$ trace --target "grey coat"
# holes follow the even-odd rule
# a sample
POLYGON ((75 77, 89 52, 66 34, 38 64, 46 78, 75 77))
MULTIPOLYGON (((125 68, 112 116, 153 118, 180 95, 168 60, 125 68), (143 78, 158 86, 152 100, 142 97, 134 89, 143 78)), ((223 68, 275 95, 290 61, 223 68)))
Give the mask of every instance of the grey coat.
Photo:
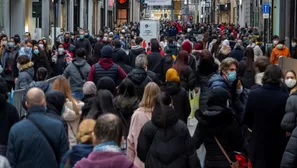
POLYGON ((34 69, 35 68, 31 67, 27 69, 25 69, 19 72, 19 75, 15 85, 15 89, 17 90, 18 89, 26 89, 33 80, 34 76, 34 69))
POLYGON ((63 76, 68 79, 70 76, 70 84, 72 92, 82 92, 82 88, 84 84, 87 79, 88 75, 89 72, 91 67, 90 66, 83 58, 75 58, 72 62, 72 63, 68 65, 66 69, 64 71, 63 76), (79 72, 80 69, 82 76, 83 74, 84 79, 82 79, 82 77, 79 72))
POLYGON ((297 92, 295 92, 289 97, 286 103, 286 112, 281 123, 281 125, 282 129, 286 131, 291 133, 295 128, 297 124, 296 117, 297 119, 297 92))

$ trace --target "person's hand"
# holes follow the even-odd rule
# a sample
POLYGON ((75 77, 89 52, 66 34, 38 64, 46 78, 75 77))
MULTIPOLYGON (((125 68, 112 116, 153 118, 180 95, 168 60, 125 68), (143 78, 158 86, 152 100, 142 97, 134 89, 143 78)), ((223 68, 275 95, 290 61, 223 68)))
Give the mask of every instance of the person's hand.
POLYGON ((197 87, 195 87, 194 91, 195 89, 195 93, 198 93, 199 92, 199 88, 197 87))

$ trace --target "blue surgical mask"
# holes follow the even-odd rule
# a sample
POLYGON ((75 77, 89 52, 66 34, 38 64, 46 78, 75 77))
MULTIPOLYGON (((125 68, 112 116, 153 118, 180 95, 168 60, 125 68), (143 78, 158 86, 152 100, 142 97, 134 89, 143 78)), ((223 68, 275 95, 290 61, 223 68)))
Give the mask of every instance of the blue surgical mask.
POLYGON ((237 95, 241 95, 241 94, 243 91, 243 86, 241 86, 241 88, 236 90, 237 95))
POLYGON ((62 48, 58 48, 58 52, 60 53, 64 53, 64 49, 62 48))
POLYGON ((279 49, 283 49, 283 44, 278 44, 277 47, 279 49))
POLYGON ((236 71, 231 71, 233 72, 228 72, 228 76, 226 77, 228 77, 228 81, 233 82, 237 79, 237 75, 236 71))
POLYGON ((84 39, 85 35, 80 35, 80 37, 79 35, 80 39, 84 39))
POLYGON ((296 47, 296 43, 292 43, 291 47, 292 46, 294 49, 296 47))
POLYGON ((26 52, 31 52, 32 50, 32 48, 30 47, 25 47, 26 52))
POLYGON ((38 49, 34 49, 33 53, 36 55, 38 55, 39 54, 39 50, 38 49))
POLYGON ((12 42, 8 42, 7 45, 9 48, 13 48, 14 47, 14 43, 12 42))

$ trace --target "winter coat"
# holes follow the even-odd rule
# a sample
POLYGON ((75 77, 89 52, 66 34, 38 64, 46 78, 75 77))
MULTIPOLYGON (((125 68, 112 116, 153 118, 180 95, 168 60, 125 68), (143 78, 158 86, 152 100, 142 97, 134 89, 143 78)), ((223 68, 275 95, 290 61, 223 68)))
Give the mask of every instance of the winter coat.
POLYGON ((3 70, 2 75, 6 81, 14 81, 14 79, 18 76, 18 72, 16 60, 18 56, 18 52, 17 48, 16 48, 11 51, 7 49, 4 50, 3 55, 1 55, 1 63, 3 70))
POLYGON ((183 88, 181 87, 179 83, 173 82, 166 82, 161 88, 162 92, 164 92, 170 95, 172 99, 174 108, 178 115, 179 120, 180 120, 187 124, 188 116, 189 116, 191 112, 191 108, 189 100, 188 92, 183 88))
POLYGON ((63 156, 60 166, 60 168, 71 168, 79 161, 84 158, 87 158, 89 155, 93 150, 93 145, 89 144, 78 144, 74 146, 63 156), (68 166, 70 167, 67 167, 68 166))
POLYGON ((297 165, 297 129, 295 128, 288 142, 284 153, 282 157, 280 168, 295 168, 297 165))
POLYGON ((285 113, 285 108, 288 95, 282 92, 280 86, 267 84, 264 84, 263 86, 250 92, 246 106, 245 112, 243 118, 243 123, 249 128, 253 131, 250 144, 249 145, 249 156, 252 162, 253 168, 270 168, 279 166, 281 161, 281 157, 284 151, 285 147, 286 140, 285 131, 283 131, 280 125, 283 117, 285 113))
MULTIPOLYGON (((244 87, 245 88, 249 89, 253 86, 255 85, 255 78, 254 78, 256 74, 255 70, 254 69, 253 67, 251 70, 247 70, 246 67, 247 69, 247 59, 245 56, 239 63, 238 74, 244 87)), ((253 63, 254 65, 254 62, 253 63)))
POLYGON ((285 110, 286 112, 282 121, 281 124, 282 129, 288 132, 292 132, 295 128, 297 123, 296 119, 297 117, 297 105, 296 107, 297 99, 297 92, 294 92, 287 100, 286 104, 286 108, 285 110))
POLYGON ((193 90, 195 88, 196 84, 196 78, 195 73, 191 68, 190 66, 186 66, 186 68, 181 71, 180 74, 180 81, 181 79, 180 83, 181 87, 183 87, 186 91, 193 90))
POLYGON ((120 113, 121 118, 125 127, 125 137, 129 136, 128 135, 128 132, 130 128, 130 126, 131 118, 134 112, 138 107, 140 100, 138 97, 138 96, 131 97, 127 97, 120 95, 116 96, 113 101, 114 102, 114 106, 117 112, 120 113))
POLYGON ((133 68, 135 68, 135 60, 137 56, 141 54, 145 54, 145 48, 144 50, 141 46, 137 45, 136 46, 132 46, 131 50, 129 52, 129 57, 130 63, 129 65, 133 68))
POLYGON ((51 91, 46 94, 47 111, 47 115, 58 120, 63 124, 65 132, 68 138, 68 127, 67 123, 62 116, 62 114, 64 106, 66 100, 65 96, 62 92, 56 91, 51 91))
POLYGON ((221 61, 230 56, 231 48, 229 47, 225 47, 227 48, 221 48, 218 54, 217 56, 216 54, 216 58, 218 58, 220 62, 223 62, 221 61))
POLYGON ((48 81, 44 80, 45 81, 32 81, 29 85, 29 86, 25 88, 25 91, 23 97, 23 101, 26 101, 26 97, 28 90, 34 87, 40 88, 45 94, 51 91, 52 90, 52 86, 48 81))
POLYGON ((62 75, 64 71, 67 66, 66 56, 65 55, 67 54, 62 54, 64 55, 57 55, 57 61, 55 62, 53 62, 52 61, 51 66, 53 70, 52 76, 57 76, 62 75))
POLYGON ((71 64, 68 65, 63 74, 64 77, 68 79, 69 77, 70 79, 70 81, 69 81, 71 88, 72 92, 82 92, 82 88, 84 84, 87 79, 88 75, 89 72, 91 67, 90 66, 84 59, 78 57, 74 59, 71 64), (83 75, 84 79, 82 79, 82 77, 79 72, 79 69, 82 75, 83 75))
POLYGON ((7 102, 3 103, 0 103, 1 108, 0 113, 0 152, 0 156, 3 155, 5 156, 6 154, 6 150, 8 141, 8 137, 11 127, 20 120, 18 112, 16 108, 11 104, 7 102))
POLYGON ((116 56, 116 61, 113 61, 122 68, 125 72, 127 74, 133 69, 131 68, 133 67, 129 66, 130 62, 129 58, 125 51, 122 49, 121 48, 119 52, 118 50, 116 56))
MULTIPOLYGON (((210 79, 214 74, 206 75, 199 74, 199 79, 198 77, 197 85, 200 89, 199 107, 199 109, 203 110, 206 109, 207 109, 207 103, 206 105, 210 92, 211 88, 210 90, 208 83, 210 79)), ((194 113, 197 114, 199 113, 194 113)))
POLYGON ((32 61, 34 64, 34 69, 35 73, 34 76, 35 74, 34 78, 34 80, 38 69, 38 68, 42 67, 46 68, 48 72, 48 76, 51 77, 52 73, 52 69, 50 65, 50 63, 47 57, 45 52, 43 51, 39 51, 41 52, 37 55, 33 54, 31 62, 32 61))
POLYGON ((290 51, 292 58, 297 59, 297 47, 292 47, 291 49, 291 53, 290 51))
POLYGON ((164 82, 165 80, 165 74, 163 72, 163 61, 164 59, 162 55, 158 52, 153 52, 147 56, 148 60, 148 64, 147 66, 148 70, 149 70, 155 73, 157 76, 159 80, 164 82))
POLYGON ((103 152, 97 151, 99 152, 93 152, 89 154, 88 158, 84 158, 75 164, 74 168, 98 168, 98 166, 102 167, 103 168, 138 168, 132 164, 134 163, 132 162, 128 159, 124 153, 116 152, 103 152))
POLYGON ((76 139, 78 131, 79 124, 82 111, 81 110, 84 105, 84 103, 80 101, 76 103, 79 109, 79 115, 76 114, 73 108, 73 105, 71 101, 67 99, 64 105, 64 109, 65 109, 63 114, 62 115, 62 116, 67 123, 68 127, 68 137, 70 148, 75 145, 77 144, 77 139, 76 139))
POLYGON ((211 52, 212 52, 213 45, 217 42, 217 39, 213 39, 209 44, 208 47, 208 51, 211 52))
POLYGON ((289 48, 285 47, 283 49, 279 49, 276 47, 272 50, 270 58, 270 63, 273 64, 278 64, 279 57, 283 56, 286 57, 291 57, 290 53, 289 48))
POLYGON ((83 103, 84 101, 84 105, 82 109, 82 119, 84 119, 88 114, 92 107, 95 97, 95 95, 85 95, 82 100, 83 103))
POLYGON ((141 130, 145 123, 151 120, 153 108, 149 108, 139 107, 133 114, 131 119, 131 123, 129 132, 127 140, 127 152, 128 158, 134 162, 135 166, 136 166, 139 168, 144 168, 144 163, 138 158, 137 153, 138 138, 141 130))
POLYGON ((168 43, 165 49, 165 53, 168 49, 169 50, 171 51, 173 55, 178 56, 179 50, 180 50, 177 46, 176 44, 172 43, 168 43))
POLYGON ((254 54, 254 61, 255 61, 261 56, 263 56, 263 52, 260 47, 259 45, 253 44, 251 46, 251 44, 246 47, 249 48, 247 47, 253 48, 254 54))
POLYGON ((118 58, 119 53, 121 55, 125 54, 124 58, 125 56, 128 57, 128 61, 129 63, 129 58, 126 53, 124 49, 120 48, 115 48, 113 51, 112 55, 111 53, 113 62, 116 62, 118 58))
POLYGON ((244 56, 244 50, 240 47, 242 46, 238 46, 234 48, 235 49, 230 52, 230 57, 231 57, 237 60, 238 62, 241 61, 244 56))
POLYGON ((16 91, 18 89, 26 89, 33 80, 34 76, 34 70, 33 66, 32 66, 28 64, 28 67, 26 64, 22 66, 24 66, 24 70, 23 68, 19 73, 19 75, 16 82, 15 87, 16 91))
POLYGON ((216 137, 221 144, 228 155, 232 161, 236 161, 234 151, 243 152, 244 148, 244 141, 241 130, 238 125, 234 117, 231 109, 226 108, 218 106, 210 106, 204 110, 197 110, 198 125, 194 135, 195 145, 198 150, 203 143, 206 149, 205 164, 205 168, 230 168, 230 164, 220 148, 216 142, 214 137, 216 137))
POLYGON ((179 121, 176 111, 172 108, 165 105, 162 109, 160 104, 158 102, 152 114, 152 120, 147 122, 142 128, 138 138, 137 155, 140 160, 144 162, 146 168, 155 168, 159 167, 166 168, 201 168, 200 163, 196 152, 195 147, 186 124, 180 120, 179 121), (166 115, 162 114, 166 112, 166 115))
POLYGON ((85 39, 79 39, 75 41, 75 44, 76 50, 80 48, 84 48, 86 51, 88 56, 89 55, 90 55, 92 50, 92 46, 89 40, 84 38, 85 39))
POLYGON ((32 168, 54 168, 58 167, 57 160, 60 161, 69 148, 67 138, 64 129, 63 124, 59 121, 48 116, 46 116, 46 112, 44 107, 40 106, 34 106, 27 110, 29 115, 28 117, 35 121, 45 132, 50 139, 54 145, 55 151, 57 151, 57 156, 55 156, 54 150, 46 141, 45 137, 32 122, 26 119, 19 122, 14 125, 11 129, 9 134, 9 138, 7 152, 7 157, 12 167, 19 168, 29 167, 32 168))
POLYGON ((72 57, 73 58, 74 58, 76 47, 72 44, 70 42, 68 43, 64 43, 62 44, 65 50, 67 50, 72 57))

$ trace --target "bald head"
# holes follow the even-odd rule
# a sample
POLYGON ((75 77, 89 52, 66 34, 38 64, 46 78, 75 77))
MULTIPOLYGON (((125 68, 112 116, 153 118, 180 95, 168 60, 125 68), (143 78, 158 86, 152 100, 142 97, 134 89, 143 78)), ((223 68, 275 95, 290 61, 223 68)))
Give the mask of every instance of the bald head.
POLYGON ((45 100, 45 95, 43 91, 40 89, 35 87, 30 89, 29 89, 26 95, 26 104, 27 108, 29 108, 33 106, 44 106, 46 105, 45 100))

